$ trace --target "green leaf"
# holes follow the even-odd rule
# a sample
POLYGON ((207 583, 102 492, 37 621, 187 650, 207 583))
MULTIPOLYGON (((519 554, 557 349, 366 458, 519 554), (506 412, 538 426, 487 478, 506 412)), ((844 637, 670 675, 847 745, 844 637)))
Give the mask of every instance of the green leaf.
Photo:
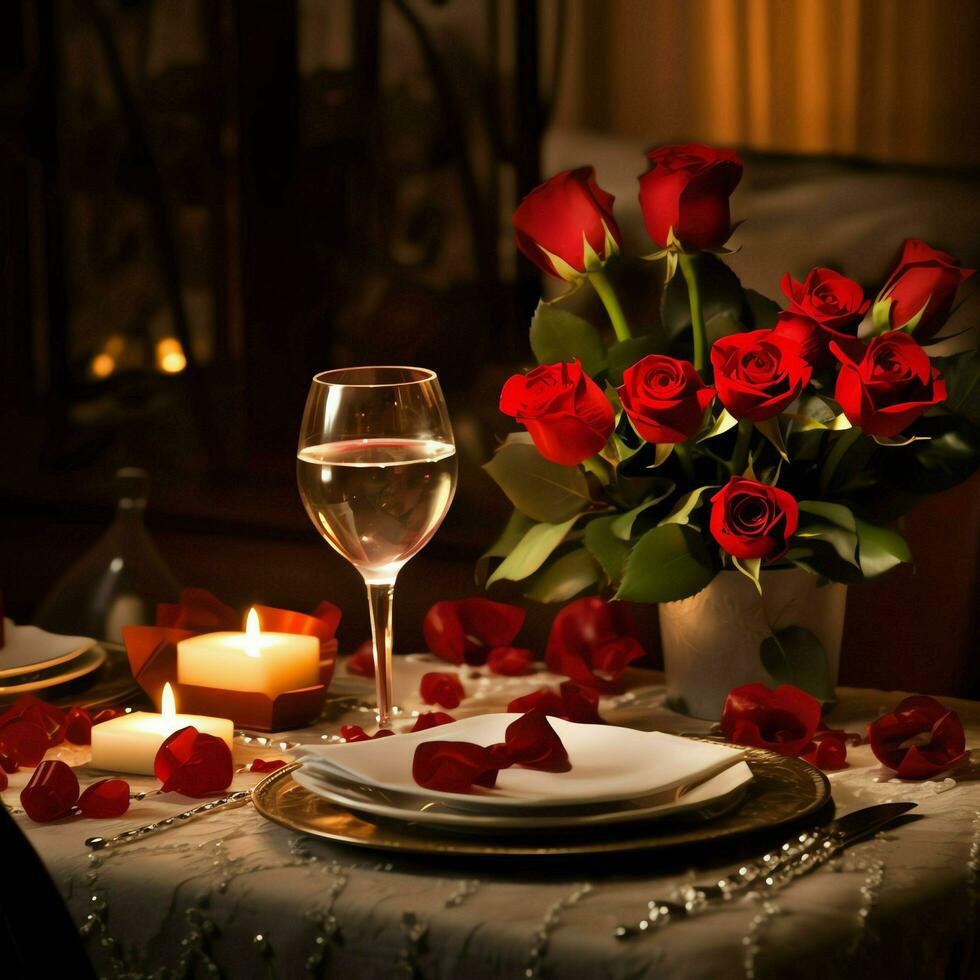
POLYGON ((577 467, 565 467, 545 459, 539 454, 527 433, 515 433, 510 435, 484 468, 500 487, 515 507, 534 521, 549 523, 559 523, 581 512, 592 503, 585 474, 577 467))
POLYGON ((910 563, 912 559, 911 551, 905 539, 895 531, 857 520, 856 525, 858 537, 858 555, 860 567, 866 580, 872 579, 881 575, 902 562, 910 563))
POLYGON ((616 535, 615 526, 620 517, 616 515, 594 519, 585 526, 584 542, 587 549, 599 563, 611 583, 615 584, 620 581, 625 563, 630 553, 630 547, 627 541, 616 535))
POLYGON ((709 491, 719 489, 719 485, 712 485, 698 488, 691 491, 679 498, 672 511, 660 522, 661 526, 670 524, 688 525, 693 512, 702 502, 703 495, 709 491))
POLYGON ((842 505, 822 501, 804 500, 799 502, 799 508, 801 512, 818 516, 849 531, 855 531, 855 518, 850 509, 842 505))
POLYGON ((530 528, 520 541, 489 578, 487 587, 502 579, 523 580, 538 570, 565 538, 577 518, 574 517, 560 524, 540 523, 530 528))
POLYGON ((938 367, 947 387, 947 398, 944 405, 947 410, 970 421, 975 426, 980 427, 980 351, 972 351, 953 356, 933 359, 933 363, 938 367))
POLYGON ((485 584, 490 565, 495 558, 505 558, 523 538, 534 523, 531 519, 517 510, 514 510, 500 535, 496 540, 478 559, 476 567, 476 582, 480 585, 485 584))
POLYGON ((714 419, 706 431, 698 437, 697 442, 702 442, 721 434, 738 425, 738 420, 733 417, 726 409, 722 409, 718 417, 714 419))
POLYGON ((836 701, 836 696, 830 673, 827 655, 818 638, 810 631, 798 626, 791 626, 774 632, 762 641, 760 648, 760 657, 763 665, 772 677, 776 685, 789 684, 798 687, 823 701, 836 701))
POLYGON ((566 310, 541 302, 538 306, 532 319, 530 330, 530 344, 539 364, 550 364, 558 362, 570 362, 579 358, 586 373, 593 375, 600 373, 606 367, 606 353, 599 331, 586 320, 566 310))
POLYGON ((760 580, 761 558, 747 559, 742 559, 732 556, 732 560, 734 565, 737 570, 751 581, 759 594, 762 595, 762 588, 760 580))
POLYGON ((789 462, 789 458, 780 426, 778 416, 753 423, 755 427, 775 448, 784 461, 789 462))
POLYGON ((690 528, 675 523, 651 529, 639 539, 626 563, 622 583, 615 598, 650 603, 672 601, 696 594, 711 581, 715 574, 702 535, 690 528))
POLYGON ((793 423, 791 432, 830 431, 842 431, 852 427, 851 423, 843 413, 832 417, 829 421, 825 421, 801 414, 783 413, 783 417, 789 419, 793 423))
POLYGON ((578 548, 551 562, 547 567, 532 577, 528 587, 524 589, 524 595, 528 598, 543 603, 565 602, 577 596, 594 585, 599 579, 600 569, 593 557, 583 548, 578 548))
POLYGON ((677 487, 672 481, 665 480, 650 498, 628 511, 613 518, 611 528, 613 533, 622 540, 627 540, 632 536, 634 523, 639 515, 667 498, 677 487))
POLYGON ((744 302, 749 312, 747 319, 751 320, 752 329, 770 329, 776 326, 778 315, 781 311, 780 306, 768 297, 752 289, 746 288, 743 291, 744 302))
POLYGON ((614 345, 609 349, 607 357, 608 375, 609 383, 616 387, 623 385, 623 372, 649 354, 666 353, 666 345, 662 337, 646 334, 622 341, 614 345))

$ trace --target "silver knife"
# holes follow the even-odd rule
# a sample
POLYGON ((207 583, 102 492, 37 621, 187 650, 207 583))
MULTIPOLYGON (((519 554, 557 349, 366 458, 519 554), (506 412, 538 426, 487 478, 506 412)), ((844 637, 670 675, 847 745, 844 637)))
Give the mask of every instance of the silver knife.
POLYGON ((110 838, 92 837, 85 840, 85 845, 92 850, 99 850, 139 840, 151 834, 169 829, 174 826, 183 824, 192 819, 222 809, 231 809, 246 805, 252 798, 252 790, 242 790, 216 800, 212 800, 190 809, 142 826, 125 831, 110 838))
POLYGON ((684 885, 674 891, 669 899, 649 901, 646 916, 634 925, 620 924, 613 932, 617 939, 626 940, 663 927, 671 922, 708 911, 717 904, 731 901, 749 893, 769 894, 783 888, 796 878, 817 868, 852 844, 872 835, 897 818, 916 807, 914 801, 880 804, 858 810, 831 822, 824 827, 804 832, 790 839, 758 860, 741 865, 735 873, 709 884, 684 885))

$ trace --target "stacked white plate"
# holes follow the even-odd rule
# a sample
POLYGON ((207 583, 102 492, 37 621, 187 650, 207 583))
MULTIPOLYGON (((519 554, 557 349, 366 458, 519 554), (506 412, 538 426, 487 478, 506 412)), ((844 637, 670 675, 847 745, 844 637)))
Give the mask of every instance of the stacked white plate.
POLYGON ((90 638, 49 633, 34 626, 18 626, 9 619, 4 619, 4 644, 0 649, 0 698, 12 698, 21 694, 43 691, 77 680, 99 669, 106 661, 107 653, 90 638))
POLYGON ((306 790, 356 812, 380 818, 480 833, 519 833, 649 821, 682 815, 687 819, 712 819, 739 805, 753 776, 740 750, 657 732, 646 732, 606 725, 585 725, 549 718, 566 749, 572 769, 563 773, 544 772, 517 766, 499 771, 496 787, 462 794, 428 790, 413 782, 412 763, 416 747, 426 741, 467 741, 485 746, 504 741, 506 727, 521 715, 498 713, 467 718, 429 730, 362 742, 305 748, 302 767, 292 775, 306 790))

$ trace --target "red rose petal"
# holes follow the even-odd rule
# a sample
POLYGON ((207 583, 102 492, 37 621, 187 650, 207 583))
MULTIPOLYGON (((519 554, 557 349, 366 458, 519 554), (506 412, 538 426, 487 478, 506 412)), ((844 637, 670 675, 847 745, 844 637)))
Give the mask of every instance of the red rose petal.
POLYGON ((432 728, 451 723, 456 720, 452 716, 444 712, 434 711, 420 713, 415 722, 410 732, 424 731, 432 728))
POLYGON ((231 784, 234 772, 231 751, 223 740, 205 733, 199 733, 195 739, 190 757, 173 771, 162 787, 163 792, 177 792, 183 795, 193 797, 202 797, 221 792, 231 784))
POLYGON ((734 743, 767 748, 788 756, 797 756, 808 746, 820 722, 821 705, 817 699, 792 685, 781 685, 773 691, 760 682, 736 688, 729 692, 722 714, 721 727, 726 738, 734 743))
POLYGON ((351 674, 371 678, 375 677, 375 669, 373 653, 373 644, 372 640, 367 640, 349 657, 346 663, 346 671, 351 674))
POLYGON ((420 785, 428 789, 444 792, 464 793, 469 792, 474 784, 492 787, 495 783, 497 772, 492 755, 486 747, 459 741, 427 741, 417 746, 413 758, 413 779, 420 785))
POLYGON ((833 734, 828 734, 818 740, 811 741, 805 748, 801 756, 805 760, 825 771, 838 770, 847 767, 847 748, 845 739, 833 734))
POLYGON ((929 696, 914 696, 905 699, 893 712, 878 719, 869 727, 868 736, 873 753, 880 762, 895 771, 901 779, 923 779, 939 773, 960 761, 965 755, 965 737, 962 724, 956 713, 947 711, 942 704, 929 696))
POLYGON ((542 708, 535 708, 510 724, 505 732, 505 743, 507 754, 512 762, 530 768, 555 772, 565 772, 571 768, 566 751, 559 737, 549 722, 542 708))
POLYGON ((117 778, 107 778, 92 784, 85 789, 77 803, 84 817, 103 819, 113 818, 123 815, 130 807, 130 784, 124 780, 117 778))
POLYGON ((0 792, 6 789, 8 785, 8 777, 7 772, 0 768, 0 792))
POLYGON ((569 721, 585 724, 601 724, 605 723, 598 713, 599 694, 597 690, 566 681, 560 685, 560 691, 565 710, 564 717, 569 721))
POLYGON ((249 767, 250 772, 266 773, 273 772, 289 764, 284 760, 279 759, 273 760, 254 759, 249 767))
POLYGON ((67 764, 59 760, 46 760, 37 766, 30 780, 21 792, 20 797, 21 804, 29 817, 36 822, 44 822, 58 819, 68 814, 79 799, 79 785, 76 775, 67 764))
POLYGON ((546 715, 564 718, 566 709, 565 703, 562 697, 551 688, 543 688, 515 699, 508 704, 507 709, 508 713, 524 713, 539 707, 546 715))
POLYGON ((188 726, 171 734, 161 745, 157 752, 154 762, 154 771, 157 779, 165 783, 178 767, 188 761, 192 753, 195 740, 200 733, 192 726, 188 726))
POLYGON ((35 696, 29 694, 20 696, 9 709, 0 716, 0 731, 14 721, 25 721, 39 726, 43 731, 50 747, 61 741, 61 732, 65 717, 62 710, 41 700, 35 696))
POLYGON ((430 650, 451 663, 458 664, 482 665, 487 661, 488 653, 495 648, 509 646, 523 624, 525 613, 520 607, 476 597, 462 600, 447 600, 436 603, 429 610, 423 623, 423 633, 430 650))
POLYGON ((0 771, 7 773, 13 773, 17 771, 19 767, 17 763, 13 758, 2 751, 0 751, 0 771))
POLYGON ((20 767, 33 767, 40 763, 51 743, 43 728, 35 722, 16 718, 0 729, 0 751, 20 767))
POLYGON ((83 707, 72 707, 66 716, 63 728, 64 739, 75 745, 91 745, 91 733, 93 721, 83 707))
POLYGON ((487 666, 491 672, 505 676, 521 676, 533 672, 533 655, 531 651, 526 649, 510 647, 499 647, 490 651, 487 661, 487 666))
POLYGON ((466 694, 457 674, 448 672, 428 672, 421 678, 420 691, 423 701, 428 704, 436 704, 450 709, 457 708, 466 694))
POLYGON ((368 735, 362 727, 358 725, 343 725, 340 730, 340 734, 347 743, 357 742, 390 736, 396 734, 392 731, 387 729, 380 729, 373 735, 368 735))

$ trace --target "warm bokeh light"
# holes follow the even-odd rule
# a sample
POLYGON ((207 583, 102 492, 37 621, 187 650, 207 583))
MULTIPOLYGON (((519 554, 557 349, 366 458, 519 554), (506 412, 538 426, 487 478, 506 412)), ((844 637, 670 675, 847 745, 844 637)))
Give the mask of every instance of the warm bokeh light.
POLYGON ((100 379, 109 377, 113 372, 116 366, 116 360, 109 354, 104 352, 94 356, 90 364, 90 369, 93 376, 100 379))
POLYGON ((183 348, 177 338, 163 338, 157 343, 156 352, 157 363, 160 370, 166 373, 173 374, 179 373, 185 369, 187 362, 183 348))

